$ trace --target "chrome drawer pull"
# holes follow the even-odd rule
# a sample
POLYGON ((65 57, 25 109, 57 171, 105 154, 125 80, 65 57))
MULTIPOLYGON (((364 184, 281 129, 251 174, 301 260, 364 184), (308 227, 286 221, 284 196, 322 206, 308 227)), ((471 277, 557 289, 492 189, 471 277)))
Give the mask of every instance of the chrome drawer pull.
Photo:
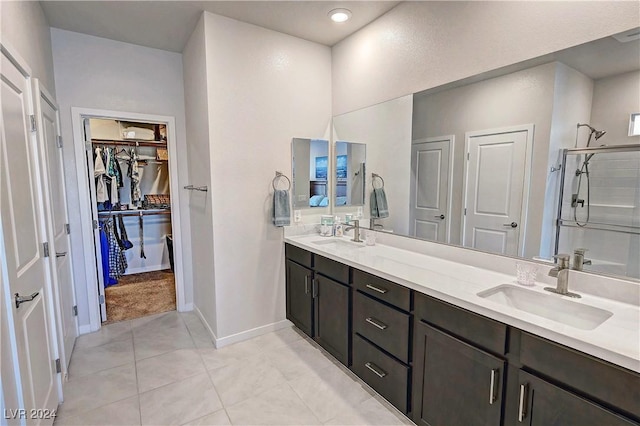
POLYGON ((378 376, 378 377, 383 378, 387 375, 387 373, 374 364, 370 362, 366 362, 368 363, 365 363, 365 367, 372 371, 372 372, 378 376))
POLYGON ((526 416, 527 415, 525 406, 526 402, 527 392, 528 388, 528 384, 521 384, 520 387, 519 403, 518 414, 518 420, 519 422, 523 422, 523 421, 526 416))
POLYGON ((309 284, 308 279, 309 281, 309 276, 306 276, 305 274, 305 294, 309 294, 309 284))
POLYGON ((490 391, 489 404, 492 405, 496 400, 496 389, 495 389, 497 382, 497 377, 498 371, 497 369, 493 369, 491 370, 490 381, 490 391))
POLYGON ((381 330, 385 330, 388 326, 385 324, 379 321, 378 321, 371 317, 367 318, 366 317, 365 321, 370 324, 381 330))
POLYGON ((366 288, 368 288, 379 293, 384 294, 388 292, 388 290, 386 289, 382 289, 378 287, 374 286, 370 284, 366 284, 366 288))

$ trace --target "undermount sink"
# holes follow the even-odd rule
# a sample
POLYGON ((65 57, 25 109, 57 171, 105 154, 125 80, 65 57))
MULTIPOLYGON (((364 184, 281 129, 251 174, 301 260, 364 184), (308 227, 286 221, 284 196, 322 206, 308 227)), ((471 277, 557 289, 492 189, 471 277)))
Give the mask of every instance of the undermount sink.
POLYGON ((325 239, 313 241, 310 243, 314 244, 327 247, 342 248, 360 248, 364 247, 363 243, 359 243, 351 242, 340 239, 330 238, 325 239))
POLYGON ((511 285, 505 284, 477 293, 480 297, 560 323, 584 330, 593 330, 614 315, 609 311, 562 298, 557 295, 543 294, 511 285))

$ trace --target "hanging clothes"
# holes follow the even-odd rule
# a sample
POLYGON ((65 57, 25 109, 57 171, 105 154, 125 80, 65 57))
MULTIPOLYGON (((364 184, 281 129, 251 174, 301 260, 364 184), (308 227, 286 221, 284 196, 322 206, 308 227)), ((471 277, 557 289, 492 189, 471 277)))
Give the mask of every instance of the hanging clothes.
POLYGON ((105 180, 105 176, 106 170, 102 156, 103 154, 100 148, 95 148, 94 169, 94 176, 96 179, 96 200, 98 203, 102 203, 108 200, 109 196, 106 185, 105 180))
POLYGON ((124 275, 128 266, 124 252, 119 245, 113 228, 115 223, 115 221, 110 220, 104 223, 104 230, 107 236, 109 251, 108 255, 109 263, 109 276, 117 280, 120 276, 124 275))
POLYGON ((112 205, 119 204, 119 193, 118 189, 119 187, 118 178, 119 178, 116 167, 117 161, 115 157, 115 150, 112 148, 106 148, 105 150, 106 164, 105 168, 106 170, 105 176, 109 179, 109 197, 112 205))
POLYGON ((133 244, 129 241, 128 237, 124 223, 123 217, 120 215, 118 218, 118 222, 120 231, 120 235, 122 244, 124 250, 127 250, 133 247, 133 244))
POLYGON ((116 284, 119 282, 110 276, 109 248, 108 238, 106 233, 103 227, 101 226, 99 231, 100 235, 100 244, 102 261, 103 281, 105 287, 116 284))
POLYGON ((130 156, 128 176, 130 177, 131 181, 131 204, 139 207, 141 200, 141 191, 140 187, 141 171, 139 166, 138 159, 139 158, 135 149, 130 149, 130 156))

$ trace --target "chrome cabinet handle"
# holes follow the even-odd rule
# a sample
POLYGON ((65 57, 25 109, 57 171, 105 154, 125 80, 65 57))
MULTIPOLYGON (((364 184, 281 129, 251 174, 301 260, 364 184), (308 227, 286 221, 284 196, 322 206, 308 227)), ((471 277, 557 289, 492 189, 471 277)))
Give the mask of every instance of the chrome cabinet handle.
POLYGON ((499 372, 498 369, 493 369, 491 370, 490 381, 490 391, 489 404, 491 405, 497 400, 496 393, 496 388, 498 372, 499 372))
POLYGON ((312 298, 317 298, 318 296, 318 283, 316 279, 312 279, 312 298))
POLYGON ((33 301, 39 294, 39 292, 35 292, 29 296, 20 296, 19 293, 15 293, 15 304, 16 308, 19 308, 22 303, 33 301))
POLYGON ((388 290, 386 289, 382 289, 380 288, 370 284, 366 284, 366 288, 368 288, 379 293, 384 294, 388 292, 388 290))
POLYGON ((365 319, 366 322, 372 325, 381 330, 385 330, 388 326, 380 321, 377 320, 371 317, 369 317, 365 319))
POLYGON ((445 219, 445 215, 443 214, 439 214, 441 215, 436 215, 433 217, 438 218, 442 220, 445 219))
POLYGON ((308 283, 309 276, 305 275, 305 294, 309 294, 309 281, 308 283))
POLYGON ((511 222, 511 223, 504 224, 502 225, 506 227, 517 228, 518 224, 515 222, 511 222))
POLYGON ((63 257, 67 255, 67 252, 56 252, 56 258, 63 257))
POLYGON ((368 363, 365 363, 365 367, 372 371, 372 372, 378 376, 378 377, 383 378, 387 375, 387 374, 388 373, 381 369, 376 365, 370 362, 366 362, 368 363))
POLYGON ((528 388, 528 384, 521 384, 520 387, 519 403, 518 414, 518 421, 522 423, 527 414, 526 411, 526 407, 525 407, 528 388))

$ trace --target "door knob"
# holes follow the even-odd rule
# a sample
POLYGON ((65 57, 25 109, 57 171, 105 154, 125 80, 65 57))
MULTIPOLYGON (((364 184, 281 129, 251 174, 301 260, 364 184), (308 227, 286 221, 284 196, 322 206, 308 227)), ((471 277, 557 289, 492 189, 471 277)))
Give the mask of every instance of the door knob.
POLYGON ((443 214, 439 215, 436 215, 433 217, 438 218, 442 220, 445 219, 445 215, 443 214))
POLYGON ((38 296, 39 292, 35 292, 29 296, 20 296, 19 293, 15 293, 15 302, 16 308, 19 308, 22 303, 28 302, 32 301, 38 296))
POLYGON ((503 224, 503 226, 508 227, 515 228, 519 225, 515 222, 510 222, 512 223, 503 224))

